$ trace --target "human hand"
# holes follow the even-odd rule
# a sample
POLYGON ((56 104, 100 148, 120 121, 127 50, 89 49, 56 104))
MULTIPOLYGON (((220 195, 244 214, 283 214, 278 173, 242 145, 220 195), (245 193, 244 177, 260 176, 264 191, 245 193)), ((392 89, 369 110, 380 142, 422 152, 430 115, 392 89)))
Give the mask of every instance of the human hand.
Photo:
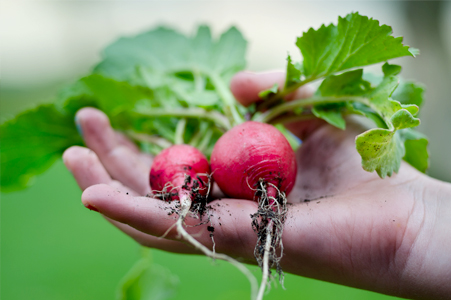
MULTIPOLYGON (((354 138, 362 129, 352 122, 344 132, 317 120, 287 125, 304 142, 297 154, 298 172, 296 186, 289 197, 290 205, 283 236, 284 254, 281 265, 286 272, 403 297, 431 299, 445 298, 450 294, 451 260, 448 254, 451 243, 451 238, 447 231, 451 221, 450 185, 432 179, 418 172, 407 164, 403 164, 398 174, 382 180, 373 173, 367 173, 361 168, 359 155, 355 149, 354 138)), ((85 108, 77 114, 86 144, 91 150, 74 146, 65 152, 64 161, 83 190, 82 201, 87 207, 97 210, 116 226, 143 245, 174 252, 195 253, 193 249, 177 239, 176 230, 169 232, 166 239, 158 239, 175 221, 176 216, 169 216, 164 208, 171 205, 161 201, 142 196, 149 192, 148 180, 151 158, 144 154, 122 136, 112 130, 105 115, 93 108, 85 108)), ((233 199, 222 199, 213 202, 212 221, 215 231, 216 251, 241 258, 247 262, 253 262, 253 251, 257 238, 250 225, 250 215, 256 211, 257 205, 252 201, 233 199)), ((231 88, 237 99, 246 106, 258 99, 258 92, 284 80, 284 74, 276 72, 263 74, 239 73, 234 77, 231 88)), ((211 247, 210 233, 204 225, 186 229, 206 246, 211 247)), ((302 89, 293 98, 304 98, 309 91, 302 89)), ((198 220, 190 218, 188 224, 196 224, 198 220)))

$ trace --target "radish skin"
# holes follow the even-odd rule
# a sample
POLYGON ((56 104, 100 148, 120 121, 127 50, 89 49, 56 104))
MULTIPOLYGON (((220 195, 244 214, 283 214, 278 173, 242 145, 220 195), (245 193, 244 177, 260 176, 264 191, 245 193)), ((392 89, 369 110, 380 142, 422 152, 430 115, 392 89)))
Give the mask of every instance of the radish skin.
POLYGON ((192 190, 194 185, 199 185, 197 191, 201 196, 206 196, 208 192, 208 174, 210 174, 210 167, 207 159, 199 150, 191 146, 182 144, 170 147, 164 150, 154 158, 150 173, 149 180, 152 190, 167 193, 164 198, 166 200, 178 200, 182 190, 192 190))
MULTIPOLYGON (((260 180, 271 184, 287 194, 291 191, 294 186, 296 175, 296 162, 294 153, 290 145, 284 136, 276 128, 271 125, 252 121, 248 121, 237 126, 231 129, 218 140, 213 150, 211 157, 211 168, 213 171, 213 177, 215 181, 226 195, 235 198, 253 200, 260 180)), ((275 197, 277 192, 275 188, 270 185, 268 188, 268 196, 275 197)))

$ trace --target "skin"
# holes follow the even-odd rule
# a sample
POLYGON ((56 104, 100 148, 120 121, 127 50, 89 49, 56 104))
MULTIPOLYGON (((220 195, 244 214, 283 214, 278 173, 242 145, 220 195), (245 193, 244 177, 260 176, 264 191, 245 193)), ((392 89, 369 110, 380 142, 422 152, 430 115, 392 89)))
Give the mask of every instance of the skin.
MULTIPOLYGON (((281 265, 286 272, 392 295, 417 299, 451 299, 451 233, 451 184, 439 181, 424 175, 404 162, 399 173, 382 180, 377 175, 363 171, 354 143, 355 136, 363 129, 350 121, 345 132, 315 120, 286 126, 304 141, 301 149, 296 153, 298 170, 296 185, 289 197, 290 206, 283 237, 285 250, 281 265)), ((163 239, 158 239, 175 221, 174 216, 168 216, 161 201, 138 196, 149 193, 148 177, 152 158, 138 151, 134 145, 112 129, 105 115, 96 109, 84 108, 76 116, 88 148, 71 147, 62 156, 67 167, 71 171, 83 191, 82 200, 85 206, 95 209, 114 225, 144 246, 182 253, 196 253, 193 249, 178 239, 174 229, 163 239)), ((256 202, 237 199, 223 199, 212 202, 215 208, 212 219, 215 230, 216 250, 252 263, 256 237, 251 228, 249 215, 256 211, 256 202), (217 224, 219 216, 222 225, 217 224)), ((231 89, 237 100, 247 106, 258 99, 258 92, 284 80, 284 73, 276 72, 259 74, 244 72, 236 75, 232 80, 231 89)), ((187 227, 188 232, 206 246, 211 247, 211 241, 206 227, 187 227)), ((290 95, 291 99, 303 98, 312 92, 304 88, 290 95)), ((197 220, 187 219, 187 224, 195 224, 197 220)))

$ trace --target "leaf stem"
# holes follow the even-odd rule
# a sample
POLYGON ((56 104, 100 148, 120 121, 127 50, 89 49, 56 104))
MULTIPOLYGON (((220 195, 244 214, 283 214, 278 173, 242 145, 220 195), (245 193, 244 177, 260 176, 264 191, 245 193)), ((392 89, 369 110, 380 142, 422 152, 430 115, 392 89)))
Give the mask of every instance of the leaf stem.
POLYGON ((315 77, 309 77, 304 80, 294 84, 288 87, 284 86, 284 88, 280 91, 275 94, 274 94, 268 99, 259 105, 258 109, 260 110, 264 110, 268 108, 270 108, 277 105, 277 104, 280 100, 285 101, 285 97, 294 92, 299 88, 306 84, 316 80, 317 79, 319 78, 315 77))
POLYGON ((178 121, 175 133, 175 144, 184 144, 184 135, 187 121, 186 118, 183 118, 178 121))
POLYGON ((229 120, 221 114, 217 112, 213 111, 208 111, 202 108, 174 108, 170 109, 154 108, 148 108, 144 109, 136 110, 133 112, 138 115, 149 117, 174 117, 191 118, 195 118, 207 120, 211 121, 224 130, 229 130, 231 127, 229 120))
POLYGON ((314 76, 306 78, 304 80, 292 85, 288 87, 284 87, 284 89, 280 92, 279 97, 282 99, 295 91, 299 88, 306 84, 314 81, 318 79, 318 77, 312 77, 314 76))
POLYGON ((205 153, 205 151, 210 142, 213 135, 213 131, 214 130, 211 129, 207 130, 204 136, 200 142, 197 148, 202 152, 205 153))
POLYGON ((149 143, 154 144, 163 148, 163 149, 172 146, 172 143, 167 140, 164 138, 136 132, 131 130, 125 132, 128 136, 134 140, 142 142, 146 142, 149 143))
POLYGON ((354 101, 363 103, 369 105, 368 99, 363 97, 354 97, 350 96, 340 97, 314 97, 309 98, 305 99, 300 99, 284 103, 277 106, 259 115, 254 116, 253 120, 266 123, 271 123, 273 119, 285 113, 290 112, 297 108, 301 108, 310 107, 320 104, 335 103, 349 101, 354 101))
POLYGON ((245 120, 243 116, 238 112, 237 107, 237 103, 234 97, 230 91, 228 87, 219 75, 215 73, 207 73, 224 103, 224 107, 225 113, 233 127, 233 126, 244 122, 245 120))
POLYGON ((268 123, 273 124, 283 124, 293 122, 303 121, 310 120, 318 118, 311 113, 303 114, 305 113, 301 114, 294 114, 285 116, 280 116, 273 119, 268 123))
POLYGON ((200 122, 199 128, 192 138, 189 142, 189 145, 198 148, 198 146, 202 137, 203 136, 204 136, 206 131, 208 128, 208 123, 202 122, 201 124, 200 122))

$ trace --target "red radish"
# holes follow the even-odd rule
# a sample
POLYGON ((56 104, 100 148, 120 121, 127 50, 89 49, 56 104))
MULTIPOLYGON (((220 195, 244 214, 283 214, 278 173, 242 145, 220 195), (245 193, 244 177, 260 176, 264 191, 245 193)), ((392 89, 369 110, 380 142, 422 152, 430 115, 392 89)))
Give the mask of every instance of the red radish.
POLYGON ((211 165, 214 180, 225 194, 232 197, 253 200, 257 200, 259 204, 257 212, 252 215, 252 225, 258 236, 258 241, 253 253, 263 271, 262 282, 256 299, 262 299, 269 275, 271 266, 275 266, 283 284, 283 273, 279 263, 283 253, 282 237, 283 227, 287 212, 287 203, 286 196, 292 189, 295 183, 296 175, 296 161, 294 152, 283 134, 273 126, 262 123, 249 121, 236 126, 223 135, 216 143, 211 156, 211 165))
MULTIPOLYGON (((248 121, 237 126, 230 130, 218 140, 213 150, 211 157, 211 165, 214 179, 224 193, 232 197, 251 200, 255 198, 255 190, 258 188, 261 180, 267 184, 271 183, 281 191, 287 194, 291 191, 294 185, 296 176, 296 162, 294 152, 285 137, 274 127, 270 125, 258 122, 248 121)), ((272 185, 267 186, 268 196, 275 197, 277 192, 272 185)))
MULTIPOLYGON (((181 195, 189 195, 191 191, 191 196, 200 195, 204 197, 208 194, 208 176, 210 169, 207 159, 199 150, 191 146, 182 144, 180 145, 175 145, 164 150, 154 158, 149 179, 152 190, 160 192, 164 200, 178 200, 181 195)), ((193 201, 198 200, 194 197, 193 201)))
MULTIPOLYGON (((219 254, 214 251, 214 245, 213 234, 210 233, 213 243, 213 251, 212 251, 200 243, 189 234, 188 234, 183 226, 185 219, 191 210, 196 218, 198 213, 201 218, 205 210, 209 221, 210 216, 207 205, 207 199, 210 188, 210 168, 206 158, 197 148, 187 145, 181 144, 172 146, 164 150, 155 157, 151 168, 149 180, 153 192, 153 196, 163 200, 177 200, 181 203, 174 208, 179 217, 175 224, 178 234, 198 250, 211 258, 224 260, 229 262, 239 269, 250 281, 252 298, 253 299, 257 289, 257 282, 255 278, 244 265, 232 258, 224 254, 219 254)), ((174 227, 171 226, 168 231, 174 227)))

